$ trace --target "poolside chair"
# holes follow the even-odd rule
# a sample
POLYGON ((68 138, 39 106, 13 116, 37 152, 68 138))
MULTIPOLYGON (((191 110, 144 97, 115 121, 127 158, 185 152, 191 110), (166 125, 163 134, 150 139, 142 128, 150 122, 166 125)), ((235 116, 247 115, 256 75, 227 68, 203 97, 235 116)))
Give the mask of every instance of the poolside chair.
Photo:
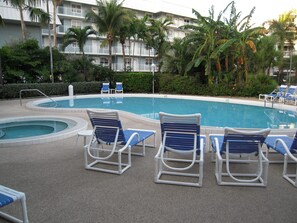
POLYGON ((229 128, 224 128, 224 135, 218 135, 212 134, 209 136, 212 149, 216 155, 215 174, 218 185, 228 185, 251 186, 266 186, 267 184, 268 167, 269 163, 267 158, 264 155, 262 151, 262 146, 267 136, 270 132, 270 129, 266 129, 258 131, 246 131, 229 128), (233 172, 233 170, 240 171, 238 172, 233 172), (232 166, 232 172, 230 171, 232 166), (257 170, 254 170, 255 166, 257 170))
POLYGON ((269 94, 259 94, 259 100, 270 101, 275 101, 281 97, 283 97, 284 96, 286 91, 287 91, 287 85, 280 85, 282 86, 278 86, 280 87, 274 90, 269 94))
POLYGON ((0 208, 13 203, 14 202, 18 200, 20 200, 22 208, 22 216, 23 220, 21 220, 13 216, 8 214, 1 211, 0 212, 0 217, 1 217, 10 221, 18 223, 27 223, 29 222, 27 214, 26 199, 25 194, 22 192, 17 191, 4 186, 0 185, 0 208))
POLYGON ((115 94, 116 93, 123 93, 123 87, 122 82, 116 82, 115 94))
POLYGON ((102 83, 101 94, 107 93, 108 95, 110 92, 109 83, 102 83))
POLYGON ((160 112, 159 114, 161 126, 162 140, 157 154, 155 157, 156 168, 155 177, 155 182, 160 183, 191 186, 195 186, 202 187, 203 172, 204 152, 205 136, 200 136, 200 114, 184 115, 174 115, 160 112), (169 157, 170 154, 173 157, 169 157))
POLYGON ((295 105, 296 103, 297 91, 297 86, 292 86, 294 85, 290 86, 285 94, 281 97, 281 101, 285 102, 283 103, 290 102, 294 102, 295 105))
POLYGON ((145 156, 145 147, 148 146, 155 147, 155 135, 156 131, 150 130, 131 129, 123 130, 119 115, 117 111, 104 111, 92 110, 88 109, 87 112, 93 127, 93 133, 88 145, 85 146, 85 168, 91 170, 95 170, 110 173, 121 174, 131 167, 131 154, 145 156), (142 144, 142 152, 131 152, 131 149, 137 146, 138 144, 142 144), (146 140, 152 136, 154 136, 154 145, 146 145, 146 140), (88 162, 90 157, 94 161, 88 162))
POLYGON ((285 135, 273 136, 269 136, 265 141, 266 146, 267 144, 267 159, 269 155, 269 150, 271 149, 284 156, 284 160, 282 161, 270 161, 270 163, 284 163, 283 170, 283 174, 282 172, 283 177, 293 185, 297 187, 297 136, 297 132, 296 132, 293 138, 285 135), (288 171, 288 165, 296 165, 293 169, 294 173, 288 171))

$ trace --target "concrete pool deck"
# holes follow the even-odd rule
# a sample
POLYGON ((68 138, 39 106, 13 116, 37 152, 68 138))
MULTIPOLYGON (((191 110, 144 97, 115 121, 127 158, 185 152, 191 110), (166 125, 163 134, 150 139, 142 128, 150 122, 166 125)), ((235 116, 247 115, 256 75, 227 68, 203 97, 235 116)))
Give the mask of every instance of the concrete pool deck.
MULTIPOLYGON (((244 187, 218 186, 214 176, 214 163, 210 163, 210 153, 205 156, 203 184, 202 188, 154 184, 154 157, 158 148, 147 148, 145 157, 132 157, 132 167, 121 176, 86 170, 84 168, 83 139, 74 137, 48 143, 0 148, 0 184, 26 193, 27 200, 28 216, 31 223, 58 223, 133 222, 245 222, 296 222, 297 189, 282 178, 282 165, 276 164, 269 165, 268 187, 264 188, 244 187)), ((65 112, 29 110, 25 106, 21 107, 18 100, 0 101, 0 117, 5 118, 17 116, 51 115, 74 116, 88 120, 86 112, 65 112)), ((119 113, 125 127, 151 129, 157 130, 157 146, 160 141, 160 131, 158 122, 148 122, 142 119, 138 119, 126 113, 119 113)), ((3 207, 4 211, 20 216, 19 204, 3 207)), ((23 100, 24 104, 31 100, 23 100)), ((7 222, 1 218, 0 222, 7 222)))

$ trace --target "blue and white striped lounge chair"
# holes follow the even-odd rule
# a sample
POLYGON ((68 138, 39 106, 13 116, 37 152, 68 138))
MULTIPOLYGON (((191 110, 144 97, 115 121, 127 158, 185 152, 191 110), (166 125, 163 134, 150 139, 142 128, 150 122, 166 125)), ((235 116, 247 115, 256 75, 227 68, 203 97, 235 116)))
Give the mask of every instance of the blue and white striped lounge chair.
POLYGON ((122 82, 116 82, 115 94, 116 93, 123 93, 123 87, 122 82))
POLYGON ((270 101, 275 101, 280 98, 284 96, 287 90, 287 85, 282 85, 280 86, 269 94, 259 94, 259 100, 270 101))
POLYGON ((215 174, 218 185, 227 185, 250 186, 266 186, 267 184, 268 167, 269 163, 268 159, 263 155, 262 148, 263 144, 267 136, 270 132, 270 129, 266 129, 258 131, 246 131, 229 128, 224 128, 224 135, 209 134, 210 141, 212 148, 216 155, 215 174), (246 169, 243 172, 241 168, 244 164, 246 168, 248 164, 255 164, 251 167, 257 166, 256 171, 246 169), (235 168, 237 172, 231 171, 235 168))
POLYGON ((205 136, 200 136, 200 114, 184 115, 174 115, 160 112, 159 114, 161 126, 162 140, 157 154, 155 157, 156 166, 155 179, 155 183, 160 183, 202 187, 203 171, 205 136))
POLYGON ((152 130, 131 129, 123 130, 119 115, 117 111, 101 111, 88 109, 87 112, 93 127, 93 133, 89 143, 85 147, 85 168, 91 170, 95 170, 110 173, 121 174, 131 167, 131 154, 145 156, 145 147, 148 146, 155 147, 155 135, 156 131, 152 130), (142 143, 142 152, 131 152, 131 149, 137 145, 142 143), (146 145, 146 140, 152 136, 154 136, 154 145, 146 145), (88 162, 90 157, 94 161, 88 162), (127 155, 124 158, 123 154, 127 155))
POLYGON ((7 205, 11 204, 16 201, 20 200, 22 208, 22 216, 23 220, 21 220, 13 216, 8 214, 1 211, 0 212, 0 217, 1 217, 10 221, 18 223, 29 223, 28 217, 27 215, 26 198, 24 193, 22 192, 17 191, 4 186, 0 185, 0 208, 1 208, 7 205))
MULTIPOLYGON (((283 172, 282 174, 284 179, 285 179, 290 182, 293 186, 297 187, 297 132, 296 132, 294 137, 293 138, 288 136, 283 135, 275 136, 269 136, 265 141, 266 146, 267 144, 267 155, 266 155, 269 159, 269 150, 271 149, 284 156, 284 161, 283 172), (288 165, 296 165, 292 172, 289 173, 288 169, 288 165)), ((281 163, 277 161, 276 161, 272 161, 269 163, 281 163)))
POLYGON ((285 102, 283 103, 290 102, 294 102, 294 104, 296 104, 295 101, 296 101, 297 93, 297 86, 295 86, 291 85, 288 89, 284 96, 281 97, 281 101, 285 102))
POLYGON ((107 93, 108 95, 110 92, 110 90, 109 83, 102 83, 101 94, 107 93))

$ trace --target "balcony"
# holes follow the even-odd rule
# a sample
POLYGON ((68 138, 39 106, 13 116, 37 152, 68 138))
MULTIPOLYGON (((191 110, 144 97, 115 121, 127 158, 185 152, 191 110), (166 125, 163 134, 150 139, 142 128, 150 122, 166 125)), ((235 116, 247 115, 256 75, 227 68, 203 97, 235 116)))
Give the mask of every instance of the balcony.
POLYGON ((83 10, 79 10, 75 8, 68 7, 62 6, 58 6, 58 11, 57 9, 58 15, 60 15, 74 17, 84 19, 85 17, 85 13, 84 15, 83 10))

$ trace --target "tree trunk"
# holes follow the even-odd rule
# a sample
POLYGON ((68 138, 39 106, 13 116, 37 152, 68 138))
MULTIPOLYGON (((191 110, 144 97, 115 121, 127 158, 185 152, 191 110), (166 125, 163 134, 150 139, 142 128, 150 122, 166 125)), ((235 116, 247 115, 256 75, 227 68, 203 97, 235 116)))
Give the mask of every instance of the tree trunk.
POLYGON ((54 0, 53 3, 53 32, 54 30, 53 35, 54 40, 53 43, 54 41, 53 47, 56 48, 57 46, 57 37, 56 24, 56 20, 57 8, 57 4, 56 0, 54 0))
POLYGON ((109 69, 112 70, 112 42, 113 41, 109 40, 109 69))
POLYGON ((26 39, 26 28, 24 20, 23 9, 22 7, 19 7, 20 16, 21 22, 20 20, 21 24, 22 37, 22 41, 25 41, 26 39))
POLYGON ((125 58, 126 60, 125 51, 125 47, 124 43, 121 43, 122 47, 123 60, 124 70, 125 72, 126 70, 126 61, 125 58))

